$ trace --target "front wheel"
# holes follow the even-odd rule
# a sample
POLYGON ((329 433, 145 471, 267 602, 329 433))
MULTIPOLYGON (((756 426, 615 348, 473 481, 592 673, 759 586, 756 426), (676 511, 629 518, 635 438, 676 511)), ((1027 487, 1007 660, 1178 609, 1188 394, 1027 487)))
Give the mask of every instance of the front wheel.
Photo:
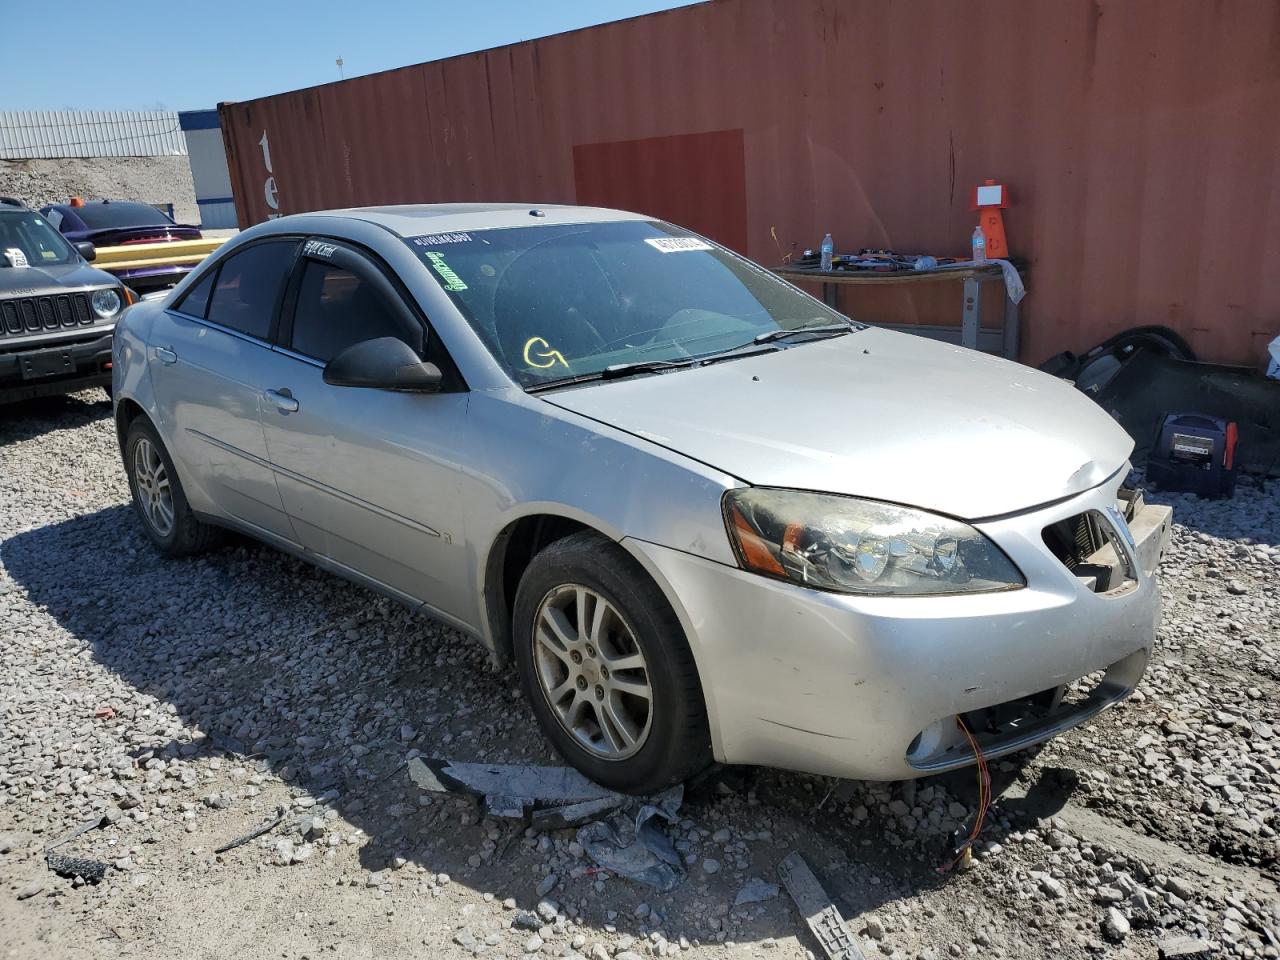
POLYGON ((172 556, 185 556, 209 550, 222 539, 223 531, 197 519, 187 501, 172 460, 151 423, 140 416, 130 424, 126 435, 124 460, 135 510, 149 539, 163 552, 172 556))
POLYGON ((711 762, 706 714, 699 679, 686 637, 666 598, 638 564, 616 544, 593 532, 582 532, 553 543, 535 557, 522 578, 516 595, 513 627, 516 659, 525 691, 542 728, 562 756, 586 776, 613 789, 636 794, 651 793, 688 778, 711 762))

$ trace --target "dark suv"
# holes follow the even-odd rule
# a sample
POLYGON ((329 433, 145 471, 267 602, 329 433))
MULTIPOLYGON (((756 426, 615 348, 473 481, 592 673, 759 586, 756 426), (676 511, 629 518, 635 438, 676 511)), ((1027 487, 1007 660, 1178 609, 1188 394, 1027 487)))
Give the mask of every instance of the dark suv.
POLYGON ((87 264, 96 255, 92 243, 72 245, 38 213, 11 198, 0 198, 0 403, 97 387, 111 388, 111 336, 122 310, 137 297, 114 277, 87 264))

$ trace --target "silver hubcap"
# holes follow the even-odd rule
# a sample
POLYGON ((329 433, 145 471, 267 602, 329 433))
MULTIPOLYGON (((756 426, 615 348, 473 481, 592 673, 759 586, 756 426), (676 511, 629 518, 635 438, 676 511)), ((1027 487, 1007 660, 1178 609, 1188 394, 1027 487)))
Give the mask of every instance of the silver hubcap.
POLYGON ((589 752, 607 760, 622 760, 640 751, 647 739, 652 717, 652 693, 645 659, 630 627, 615 608, 599 593, 577 584, 567 584, 550 591, 539 606, 534 627, 534 661, 543 693, 562 726, 589 752))
POLYGON ((173 528, 174 513, 171 486, 164 463, 154 445, 147 438, 140 438, 135 445, 134 474, 137 497, 143 513, 155 532, 162 537, 167 537, 173 528))

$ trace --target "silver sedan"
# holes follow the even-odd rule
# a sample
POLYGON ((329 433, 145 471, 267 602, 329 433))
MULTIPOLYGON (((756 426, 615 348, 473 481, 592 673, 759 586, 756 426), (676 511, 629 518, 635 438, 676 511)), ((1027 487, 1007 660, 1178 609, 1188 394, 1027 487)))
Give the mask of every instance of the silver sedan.
POLYGON ((540 726, 565 759, 599 783, 641 793, 679 781, 711 762, 764 764, 844 777, 899 779, 945 770, 1032 745, 1079 723, 1130 693, 1145 669, 1160 610, 1155 570, 1167 541, 1171 515, 1122 487, 1133 442, 1106 414, 1068 384, 1002 359, 854 322, 739 256, 672 224, 614 210, 498 205, 393 206, 282 217, 240 233, 164 298, 128 309, 113 347, 116 424, 137 513, 148 538, 171 556, 209 549, 229 527, 291 552, 476 636, 500 667, 514 662, 540 726))

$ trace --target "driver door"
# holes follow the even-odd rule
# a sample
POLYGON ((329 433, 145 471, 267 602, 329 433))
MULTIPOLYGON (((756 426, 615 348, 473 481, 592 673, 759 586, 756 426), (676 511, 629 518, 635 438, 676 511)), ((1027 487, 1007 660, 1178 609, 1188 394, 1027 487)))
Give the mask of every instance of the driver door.
POLYGON ((262 409, 268 452, 284 506, 301 541, 309 550, 388 589, 406 601, 423 602, 452 617, 463 618, 475 607, 468 597, 460 522, 458 470, 455 450, 468 406, 465 389, 426 394, 328 385, 322 377, 325 364, 349 345, 378 337, 397 336, 423 355, 427 328, 382 269, 358 249, 327 239, 307 240, 289 291, 262 409))

